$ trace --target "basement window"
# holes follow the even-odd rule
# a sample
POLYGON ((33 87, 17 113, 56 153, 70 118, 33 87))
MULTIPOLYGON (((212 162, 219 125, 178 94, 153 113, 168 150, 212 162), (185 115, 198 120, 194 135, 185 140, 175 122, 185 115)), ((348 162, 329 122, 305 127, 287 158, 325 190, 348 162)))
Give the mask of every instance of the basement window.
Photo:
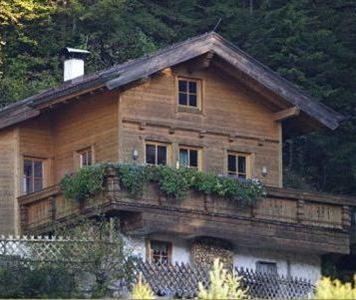
POLYGON ((200 167, 199 160, 200 158, 199 151, 198 149, 185 147, 181 147, 179 150, 179 160, 180 166, 185 167, 193 168, 195 169, 199 169, 200 167))
POLYGON ((278 274, 277 269, 277 264, 274 262, 259 261, 257 262, 256 263, 256 272, 273 275, 277 275, 278 274))
POLYGON ((246 179, 251 177, 250 172, 250 155, 246 154, 238 153, 228 153, 227 163, 227 167, 228 175, 231 175, 236 176, 239 178, 246 179))
POLYGON ((23 172, 23 190, 25 194, 27 194, 39 191, 43 189, 43 161, 39 159, 27 158, 24 159, 23 172))
POLYGON ((151 240, 150 240, 148 244, 148 247, 149 261, 153 263, 163 265, 167 265, 171 263, 172 259, 172 243, 163 241, 151 240))
POLYGON ((145 152, 145 160, 146 164, 155 165, 167 165, 168 152, 167 145, 162 144, 158 143, 148 142, 150 143, 146 143, 145 152))
POLYGON ((178 102, 179 106, 195 108, 199 108, 200 106, 201 85, 199 80, 189 79, 183 78, 179 78, 178 81, 178 102))

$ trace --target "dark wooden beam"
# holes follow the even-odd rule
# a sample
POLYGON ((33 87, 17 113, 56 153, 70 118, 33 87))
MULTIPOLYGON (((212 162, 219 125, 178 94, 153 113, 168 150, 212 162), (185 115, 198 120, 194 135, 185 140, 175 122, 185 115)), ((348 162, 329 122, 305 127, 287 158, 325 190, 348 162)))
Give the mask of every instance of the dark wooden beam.
POLYGON ((294 107, 289 108, 284 110, 279 111, 275 113, 274 112, 273 119, 276 121, 283 121, 283 120, 298 116, 300 114, 300 110, 299 108, 294 106, 294 107))
POLYGON ((214 56, 214 54, 213 52, 209 52, 205 54, 197 58, 198 59, 193 60, 192 64, 188 67, 188 72, 191 73, 195 71, 199 71, 200 70, 205 69, 211 66, 211 63, 214 56))

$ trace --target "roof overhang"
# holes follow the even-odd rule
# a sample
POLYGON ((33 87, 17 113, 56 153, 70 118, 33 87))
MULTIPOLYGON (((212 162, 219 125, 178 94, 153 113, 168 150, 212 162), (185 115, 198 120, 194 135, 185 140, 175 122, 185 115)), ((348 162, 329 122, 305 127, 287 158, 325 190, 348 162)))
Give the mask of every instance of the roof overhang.
MULTIPOLYGON (((298 111, 298 115, 294 116, 290 122, 293 126, 301 120, 311 125, 306 127, 315 128, 324 127, 335 130, 346 117, 313 99, 306 93, 268 68, 216 33, 212 32, 182 42, 163 49, 150 55, 118 65, 98 73, 77 78, 56 88, 48 90, 7 107, 0 111, 0 129, 37 116, 42 109, 53 102, 58 102, 71 97, 75 97, 90 90, 104 87, 110 90, 118 89, 151 76, 162 70, 197 58, 208 53, 215 58, 216 64, 223 64, 222 68, 232 76, 241 80, 254 82, 256 88, 267 92, 271 95, 270 99, 281 102, 280 110, 291 109, 298 111)), ((279 121, 283 121, 290 118, 283 118, 279 121)))

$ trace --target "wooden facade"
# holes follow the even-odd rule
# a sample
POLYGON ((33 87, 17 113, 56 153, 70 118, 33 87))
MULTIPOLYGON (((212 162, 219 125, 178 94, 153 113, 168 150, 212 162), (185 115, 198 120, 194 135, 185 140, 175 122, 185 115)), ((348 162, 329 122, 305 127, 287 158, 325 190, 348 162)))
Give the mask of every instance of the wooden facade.
MULTIPOLYGON (((59 88, 45 92, 8 108, 7 115, 0 111, 0 157, 2 180, 0 184, 0 232, 5 233, 41 233, 50 231, 52 223, 70 221, 74 214, 85 213, 91 216, 97 206, 108 214, 120 214, 124 231, 133 235, 167 232, 186 238, 197 236, 225 237, 227 239, 244 246, 262 245, 267 248, 320 253, 349 253, 350 211, 354 205, 352 199, 344 197, 326 196, 282 189, 282 151, 283 137, 298 124, 298 132, 304 126, 308 129, 323 126, 335 129, 342 117, 328 109, 308 102, 303 95, 274 75, 270 78, 274 85, 268 86, 264 78, 250 77, 259 69, 264 74, 265 70, 257 64, 248 76, 240 71, 235 70, 241 63, 224 43, 217 47, 198 38, 193 44, 180 44, 176 53, 170 48, 149 58, 126 64, 105 72, 65 84, 59 88), (198 170, 220 174, 228 174, 228 154, 245 155, 247 162, 246 176, 260 179, 268 188, 268 196, 252 209, 240 208, 228 201, 192 194, 180 203, 165 199, 153 187, 146 196, 134 200, 118 187, 117 178, 111 178, 105 194, 82 206, 63 197, 58 185, 65 174, 77 171, 82 164, 82 153, 89 151, 91 163, 145 163, 146 142, 167 146, 167 164, 173 167, 179 166, 179 154, 182 147, 196 150, 198 154, 198 170), (42 166, 41 190, 26 195, 25 160, 41 160, 42 166), (180 105, 179 80, 196 83, 197 90, 193 92, 196 105, 180 105), (284 89, 282 94, 274 87, 279 80, 284 89), (166 56, 170 50, 173 54, 170 61, 166 56), (286 126, 291 119, 294 126, 286 126)), ((210 40, 216 35, 204 37, 210 40)))

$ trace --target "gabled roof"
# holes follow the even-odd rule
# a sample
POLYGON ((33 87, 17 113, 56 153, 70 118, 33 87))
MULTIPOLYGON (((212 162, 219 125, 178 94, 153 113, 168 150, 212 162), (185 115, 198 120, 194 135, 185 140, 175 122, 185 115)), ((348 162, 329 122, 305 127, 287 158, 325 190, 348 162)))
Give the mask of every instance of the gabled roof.
POLYGON ((98 88, 103 86, 110 90, 116 89, 139 80, 146 78, 162 70, 193 59, 210 52, 221 59, 239 72, 255 80, 259 84, 284 100, 292 106, 296 107, 314 121, 330 129, 336 129, 345 117, 326 106, 314 100, 305 92, 253 58, 215 32, 210 32, 173 45, 149 55, 117 65, 97 73, 77 78, 63 84, 56 88, 50 89, 6 107, 0 111, 0 129, 36 116, 40 114, 39 107, 49 102, 73 95, 77 95, 86 90, 98 88))

